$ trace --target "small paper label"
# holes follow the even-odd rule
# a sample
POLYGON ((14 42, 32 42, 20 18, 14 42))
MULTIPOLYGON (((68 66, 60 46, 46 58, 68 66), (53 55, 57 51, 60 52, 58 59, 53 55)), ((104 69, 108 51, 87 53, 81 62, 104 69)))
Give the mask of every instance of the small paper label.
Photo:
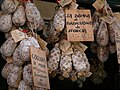
POLYGON ((88 47, 85 45, 81 43, 78 43, 78 44, 82 49, 84 51, 85 53, 85 51, 88 47))
POLYGON ((64 39, 60 42, 60 46, 59 46, 62 51, 65 52, 70 48, 71 44, 70 42, 64 39))
POLYGON ((93 6, 97 11, 101 10, 104 6, 105 5, 104 0, 96 0, 93 4, 93 6))
POLYGON ((74 43, 74 47, 78 50, 82 52, 84 52, 80 46, 78 44, 74 43))
POLYGON ((34 47, 31 46, 30 48, 31 60, 32 66, 32 70, 33 76, 34 86, 43 88, 50 89, 49 79, 48 75, 48 71, 46 57, 45 51, 43 51, 34 47))
POLYGON ((90 10, 66 10, 66 18, 67 32, 67 37, 68 41, 94 41, 93 31, 92 26, 91 14, 90 10))
POLYGON ((113 15, 113 17, 109 15, 99 18, 109 24, 112 24, 116 19, 113 15))
POLYGON ((78 43, 74 43, 74 47, 82 52, 86 52, 85 51, 88 47, 85 45, 81 43, 77 42, 78 43))
POLYGON ((118 64, 120 64, 120 30, 119 29, 115 29, 115 38, 117 50, 117 52, 118 64))
POLYGON ((66 5, 70 4, 72 1, 73 0, 58 0, 58 3, 63 7, 66 5))
POLYGON ((66 52, 62 52, 62 55, 68 55, 73 54, 73 50, 72 45, 66 52))
POLYGON ((11 33, 12 37, 15 42, 18 42, 27 37, 27 35, 19 30, 18 29, 16 30, 11 31, 11 33))

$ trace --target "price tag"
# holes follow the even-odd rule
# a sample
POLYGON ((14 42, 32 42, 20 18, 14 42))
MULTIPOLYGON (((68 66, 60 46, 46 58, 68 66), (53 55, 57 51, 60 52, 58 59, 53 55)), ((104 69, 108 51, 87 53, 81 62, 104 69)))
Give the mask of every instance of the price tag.
POLYGON ((73 50, 72 45, 66 52, 62 52, 62 55, 68 55, 73 54, 73 50))
POLYGON ((65 52, 70 48, 71 44, 70 42, 64 39, 60 42, 60 46, 59 46, 62 51, 65 52))
POLYGON ((104 16, 100 18, 102 20, 109 24, 112 24, 116 19, 116 17, 113 17, 109 15, 105 16, 104 16))
POLYGON ((115 29, 115 38, 117 50, 117 55, 119 65, 120 63, 120 29, 116 28, 115 29))
POLYGON ((72 1, 73 0, 58 0, 58 3, 63 7, 66 5, 70 4, 72 1))
POLYGON ((33 76, 34 86, 43 88, 50 89, 49 79, 48 74, 47 64, 45 51, 43 51, 34 47, 31 46, 30 49, 31 58, 32 66, 32 70, 33 76))
POLYGON ((90 10, 67 10, 65 11, 66 13, 66 18, 67 32, 67 37, 68 41, 94 41, 93 31, 92 26, 91 14, 90 10))
POLYGON ((78 43, 78 44, 82 49, 84 53, 85 51, 88 47, 85 45, 81 43, 78 43))
POLYGON ((11 35, 14 41, 17 42, 18 42, 27 37, 27 35, 19 30, 18 29, 16 30, 11 31, 11 35))
POLYGON ((93 4, 93 6, 97 11, 101 10, 104 6, 105 5, 104 0, 96 0, 93 4))

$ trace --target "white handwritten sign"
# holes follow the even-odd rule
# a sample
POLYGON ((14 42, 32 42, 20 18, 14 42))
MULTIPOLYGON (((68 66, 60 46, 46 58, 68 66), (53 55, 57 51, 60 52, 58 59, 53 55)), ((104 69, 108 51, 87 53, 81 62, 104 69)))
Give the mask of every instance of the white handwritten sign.
POLYGON ((50 89, 49 80, 48 73, 47 64, 45 51, 43 51, 34 47, 31 46, 30 48, 31 58, 32 66, 32 70, 33 76, 34 86, 43 88, 50 89))
POLYGON ((93 31, 92 26, 91 14, 90 10, 67 10, 65 11, 66 13, 66 18, 67 32, 67 37, 68 41, 94 41, 93 31))

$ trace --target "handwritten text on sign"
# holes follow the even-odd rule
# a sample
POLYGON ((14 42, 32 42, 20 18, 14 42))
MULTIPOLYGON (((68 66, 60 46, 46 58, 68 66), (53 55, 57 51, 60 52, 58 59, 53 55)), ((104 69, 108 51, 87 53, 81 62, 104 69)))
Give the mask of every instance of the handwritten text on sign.
POLYGON ((92 23, 90 10, 66 10, 66 18, 67 32, 67 37, 68 41, 94 41, 94 39, 92 27, 92 23))
POLYGON ((32 66, 33 78, 34 82, 34 86, 43 88, 50 89, 49 80, 47 66, 46 56, 45 51, 43 51, 34 47, 30 47, 31 58, 32 66))

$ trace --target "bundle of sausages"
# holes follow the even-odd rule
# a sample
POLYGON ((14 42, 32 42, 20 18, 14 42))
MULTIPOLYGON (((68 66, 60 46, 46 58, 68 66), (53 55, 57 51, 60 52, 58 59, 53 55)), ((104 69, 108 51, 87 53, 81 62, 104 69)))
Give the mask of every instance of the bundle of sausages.
POLYGON ((116 18, 111 9, 106 1, 107 0, 105 0, 105 4, 101 11, 95 11, 95 13, 93 15, 93 28, 94 32, 95 42, 91 43, 90 47, 92 52, 96 54, 97 54, 98 59, 102 62, 105 62, 108 58, 109 54, 112 54, 116 52, 115 36, 115 30, 116 24, 115 26, 116 21, 116 18))
POLYGON ((33 81, 32 68, 30 56, 30 46, 32 46, 39 49, 41 48, 40 42, 38 39, 38 34, 34 35, 34 32, 31 32, 35 29, 36 30, 42 30, 44 26, 44 22, 40 14, 40 13, 34 3, 31 3, 30 0, 26 2, 21 2, 21 0, 4 0, 1 6, 2 11, 0 11, 0 31, 5 33, 5 38, 7 39, 0 48, 0 51, 1 55, 6 62, 7 62, 3 68, 1 73, 4 78, 8 80, 7 81, 8 85, 9 85, 8 90, 45 90, 47 89, 36 87, 35 88, 33 81), (15 42, 11 34, 11 31, 16 30, 16 29, 25 34, 26 36, 27 37, 17 42, 15 42), (26 26, 28 30, 27 32, 24 32, 24 30, 20 30, 19 27, 23 27, 26 26))

